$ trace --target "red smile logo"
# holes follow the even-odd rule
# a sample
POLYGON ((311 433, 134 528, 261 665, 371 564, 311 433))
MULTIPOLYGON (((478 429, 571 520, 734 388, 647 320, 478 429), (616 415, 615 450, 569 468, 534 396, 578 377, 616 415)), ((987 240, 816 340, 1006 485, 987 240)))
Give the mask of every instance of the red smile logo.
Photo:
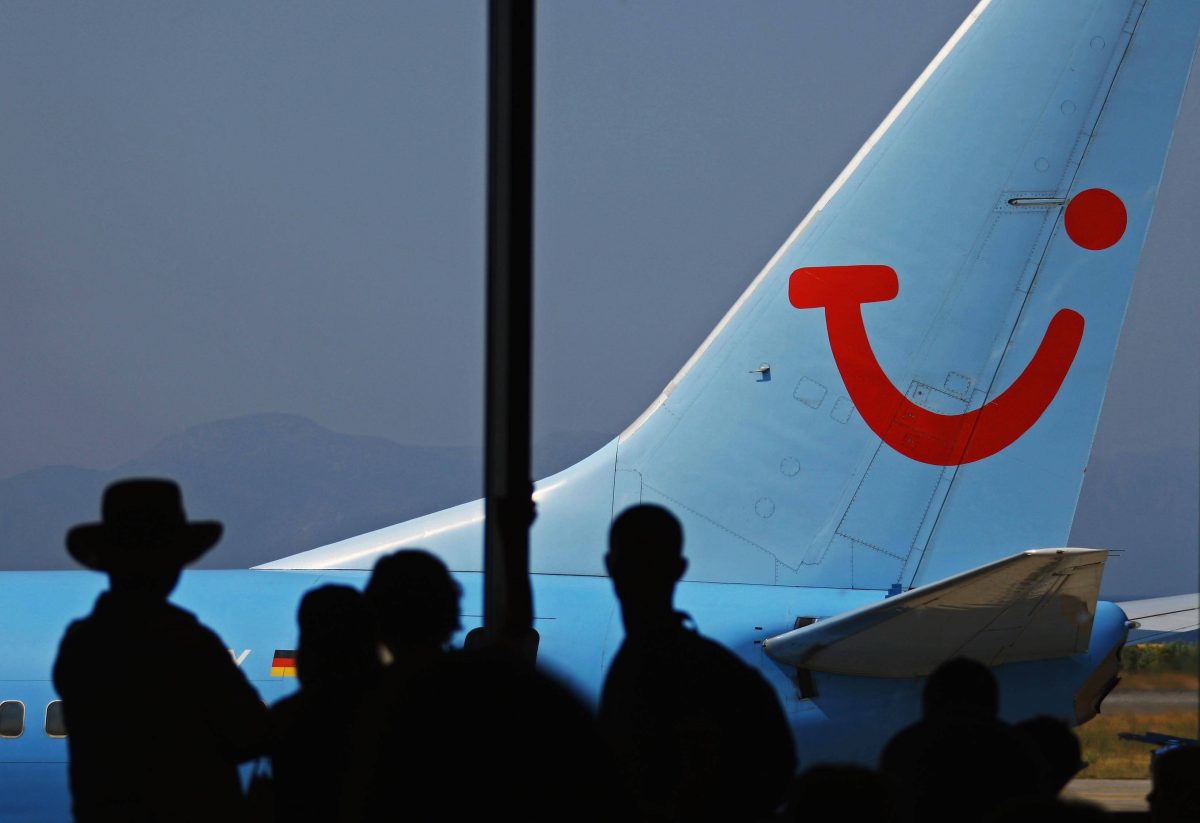
MULTIPOLYGON (((964 464, 987 458, 1015 442, 1039 419, 1059 391, 1078 350, 1084 330, 1084 317, 1068 308, 1055 313, 1030 363, 1006 391, 975 410, 957 415, 941 415, 916 405, 895 388, 875 357, 862 319, 861 304, 892 300, 898 295, 898 277, 891 267, 880 265, 804 267, 791 273, 788 299, 797 309, 824 308, 828 335, 835 362, 852 401, 871 430, 896 451, 923 463, 946 466, 964 464)), ((1065 227, 1072 240, 1085 249, 1103 249, 1115 244, 1125 230, 1126 217, 1123 203, 1110 192, 1093 188, 1074 197, 1065 214, 1065 227)))

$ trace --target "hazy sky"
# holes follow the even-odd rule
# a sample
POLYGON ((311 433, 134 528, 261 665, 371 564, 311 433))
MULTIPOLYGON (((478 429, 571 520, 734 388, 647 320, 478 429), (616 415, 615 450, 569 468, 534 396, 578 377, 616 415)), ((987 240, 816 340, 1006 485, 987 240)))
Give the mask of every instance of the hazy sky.
MULTIPOLYGON (((199 422, 262 411, 297 412, 335 430, 421 444, 478 444, 482 429, 483 242, 485 2, 58 2, 5 0, 0 10, 0 257, 3 266, 0 478, 53 462, 107 468, 139 454, 164 436, 199 422)), ((973 0, 811 2, 571 2, 541 3, 538 47, 536 434, 587 430, 616 434, 652 400, 972 8, 973 0)), ((1200 90, 1193 76, 1147 243, 1096 444, 1097 455, 1197 449, 1200 402, 1196 211, 1200 201, 1200 90)))

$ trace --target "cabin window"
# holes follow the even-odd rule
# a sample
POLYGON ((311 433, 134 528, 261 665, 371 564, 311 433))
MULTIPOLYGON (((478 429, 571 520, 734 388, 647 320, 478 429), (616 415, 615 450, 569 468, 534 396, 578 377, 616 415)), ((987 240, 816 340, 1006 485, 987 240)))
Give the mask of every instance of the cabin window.
POLYGON ((67 733, 62 700, 55 700, 48 704, 46 711, 45 722, 45 732, 48 736, 56 738, 66 737, 67 733))
POLYGON ((23 703, 11 700, 0 702, 0 738, 16 738, 22 736, 24 729, 25 708, 23 703))

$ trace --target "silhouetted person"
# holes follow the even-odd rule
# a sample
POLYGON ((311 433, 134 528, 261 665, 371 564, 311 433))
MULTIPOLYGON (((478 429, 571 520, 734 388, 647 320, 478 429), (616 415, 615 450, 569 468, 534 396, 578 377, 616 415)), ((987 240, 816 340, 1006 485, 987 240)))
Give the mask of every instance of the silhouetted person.
POLYGON ((1040 757, 1044 787, 1047 794, 1056 797, 1071 780, 1084 766, 1079 740, 1066 723, 1058 718, 1043 715, 1020 722, 1012 728, 1027 740, 1040 757))
POLYGON ((369 801, 355 820, 456 821, 521 821, 525 823, 606 823, 630 819, 628 811, 621 806, 622 788, 587 709, 562 686, 527 663, 492 650, 454 652, 434 668, 415 674, 406 684, 389 717, 380 719, 385 742, 369 801))
POLYGON ((265 741, 267 710, 234 662, 226 646, 191 614, 166 602, 185 565, 195 560, 218 541, 223 527, 217 522, 187 522, 177 485, 167 480, 136 479, 113 483, 103 493, 102 522, 77 526, 67 534, 67 549, 80 564, 108 573, 111 588, 98 598, 92 614, 67 628, 54 668, 54 683, 61 697, 69 732, 70 782, 77 821, 236 821, 242 819, 242 794, 235 765, 260 753, 265 741))
POLYGON ((922 716, 920 720, 897 733, 888 743, 881 757, 881 769, 909 786, 915 782, 917 776, 913 773, 919 764, 917 758, 930 744, 930 737, 941 733, 942 726, 957 724, 994 724, 998 722, 999 696, 996 680, 989 669, 976 661, 959 657, 942 663, 928 677, 922 693, 922 716))
POLYGON ((1186 746, 1169 750, 1154 757, 1151 767, 1152 789, 1147 798, 1150 805, 1150 819, 1156 823, 1194 823, 1200 820, 1200 746, 1186 746))
POLYGON ((278 821, 309 821, 322 823, 335 820, 340 810, 356 715, 365 693, 375 681, 381 668, 374 624, 361 592, 344 585, 327 585, 305 594, 298 611, 299 633, 297 668, 300 690, 272 706, 270 750, 274 787, 275 814, 278 821))
POLYGON ((609 821, 622 819, 614 773, 587 710, 569 692, 548 677, 498 651, 449 651, 449 641, 459 626, 460 589, 440 560, 421 550, 402 550, 379 560, 364 593, 392 659, 361 711, 357 745, 349 775, 352 788, 341 818, 346 821, 431 820, 609 821))
POLYGON ((414 672, 421 671, 444 660, 451 637, 460 627, 459 605, 461 589, 442 561, 430 553, 420 549, 404 549, 380 558, 375 565, 364 592, 368 607, 375 618, 379 636, 391 656, 384 686, 394 688, 414 672))
POLYGON ((897 819, 897 808, 894 784, 886 776, 861 766, 846 764, 829 764, 811 767, 798 776, 789 789, 783 819, 797 823, 812 821, 869 821, 873 823, 891 823, 897 819))
POLYGON ((686 569, 681 528, 674 516, 659 506, 638 505, 622 513, 612 525, 606 562, 622 611, 627 636, 609 669, 601 700, 599 722, 625 775, 643 821, 753 820, 776 810, 796 767, 794 745, 777 696, 761 675, 720 645, 696 633, 688 616, 673 609, 674 587, 686 569))
POLYGON ((984 818, 1015 800, 1044 794, 1039 760, 1031 745, 998 719, 999 693, 995 677, 986 666, 968 658, 954 658, 940 665, 929 675, 923 692, 923 719, 899 732, 886 746, 881 759, 881 771, 898 782, 902 818, 924 821, 955 821, 984 818))
POLYGON ((378 559, 364 590, 365 602, 375 626, 376 635, 385 648, 390 662, 362 702, 356 722, 343 816, 347 820, 375 819, 393 801, 397 780, 406 783, 394 767, 407 735, 392 722, 405 698, 405 691, 413 678, 447 662, 450 639, 459 627, 461 589, 441 560, 423 549, 403 549, 378 559))

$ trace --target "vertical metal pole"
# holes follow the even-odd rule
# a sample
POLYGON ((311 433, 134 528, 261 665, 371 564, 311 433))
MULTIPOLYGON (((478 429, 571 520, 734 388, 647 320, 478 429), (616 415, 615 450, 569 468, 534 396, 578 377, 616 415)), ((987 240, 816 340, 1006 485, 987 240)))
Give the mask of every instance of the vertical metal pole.
POLYGON ((485 446, 485 549, 484 629, 489 641, 519 646, 532 634, 533 612, 529 575, 528 532, 533 516, 530 452, 533 200, 534 0, 489 0, 487 291, 487 354, 485 446))

